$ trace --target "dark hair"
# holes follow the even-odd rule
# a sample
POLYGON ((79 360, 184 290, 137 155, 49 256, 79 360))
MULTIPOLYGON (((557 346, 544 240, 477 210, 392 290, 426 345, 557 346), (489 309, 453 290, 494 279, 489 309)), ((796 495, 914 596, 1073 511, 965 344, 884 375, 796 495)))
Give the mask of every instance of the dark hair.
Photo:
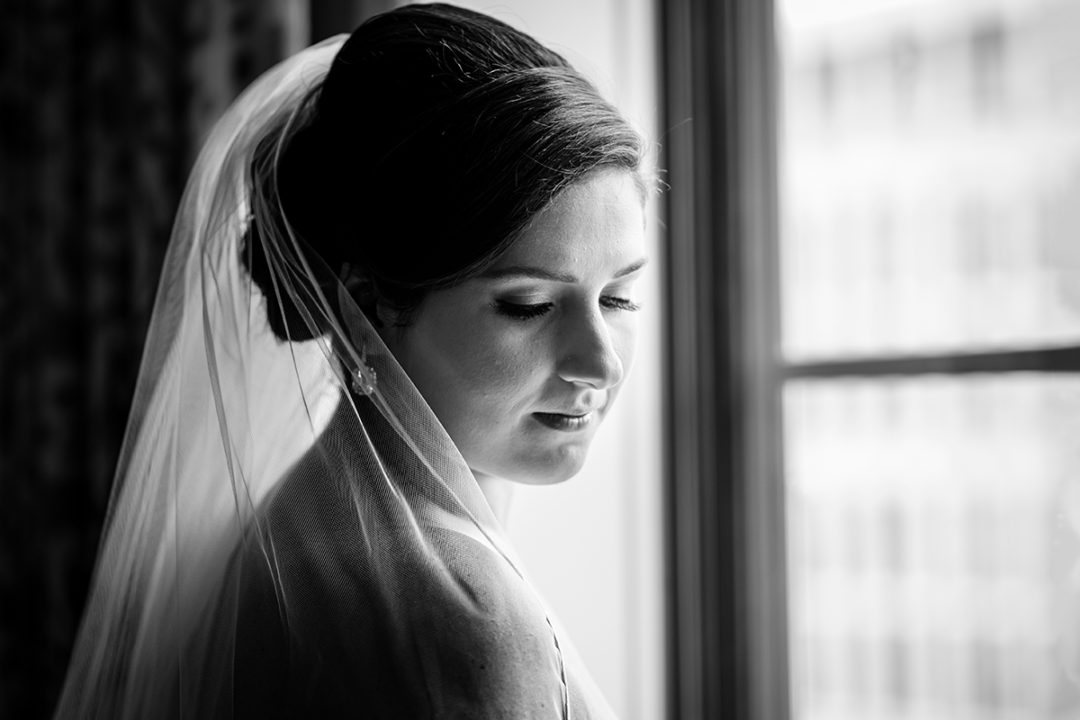
MULTIPOLYGON (((599 167, 620 167, 637 173, 644 148, 638 135, 596 89, 562 58, 527 35, 486 15, 447 5, 409 5, 375 17, 358 27, 339 50, 321 87, 309 96, 303 125, 281 151, 275 178, 281 212, 298 238, 310 259, 336 277, 345 265, 361 269, 371 291, 357 301, 376 326, 375 303, 385 304, 404 323, 429 291, 461 282, 495 260, 517 237, 530 220, 563 189, 599 167)), ((258 222, 253 222, 246 239, 245 260, 255 281, 267 296, 271 326, 278 337, 298 340, 312 337, 294 308, 278 304, 258 238, 258 222)), ((266 201, 263 174, 254 169, 253 204, 266 201)), ((265 167, 277 138, 266 138, 254 164, 265 167)))

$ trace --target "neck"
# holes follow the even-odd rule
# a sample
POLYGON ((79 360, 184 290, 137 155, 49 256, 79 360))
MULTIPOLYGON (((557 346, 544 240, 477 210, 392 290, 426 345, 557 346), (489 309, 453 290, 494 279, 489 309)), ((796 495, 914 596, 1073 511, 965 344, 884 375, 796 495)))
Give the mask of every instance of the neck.
POLYGON ((506 528, 510 506, 513 495, 513 489, 511 481, 480 473, 474 473, 477 482, 500 526, 506 528))

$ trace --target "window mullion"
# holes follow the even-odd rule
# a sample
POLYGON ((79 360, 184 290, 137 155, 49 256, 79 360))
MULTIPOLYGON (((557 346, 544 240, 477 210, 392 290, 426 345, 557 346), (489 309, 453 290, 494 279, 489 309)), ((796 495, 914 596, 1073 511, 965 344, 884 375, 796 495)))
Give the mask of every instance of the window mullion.
POLYGON ((952 374, 1027 372, 1080 372, 1080 345, 1063 347, 1019 349, 981 352, 878 357, 870 358, 842 358, 811 362, 791 362, 784 365, 783 374, 787 379, 859 376, 884 376, 889 375, 910 376, 932 374, 952 374))

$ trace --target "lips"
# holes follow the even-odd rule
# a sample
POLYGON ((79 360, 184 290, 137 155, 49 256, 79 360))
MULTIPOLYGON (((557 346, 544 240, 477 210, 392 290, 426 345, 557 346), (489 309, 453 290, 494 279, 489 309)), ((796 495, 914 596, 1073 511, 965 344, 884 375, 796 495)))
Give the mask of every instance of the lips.
POLYGON ((552 429, 564 432, 572 432, 585 429, 595 421, 596 413, 591 411, 589 412, 568 414, 539 412, 533 413, 533 417, 540 423, 552 429))

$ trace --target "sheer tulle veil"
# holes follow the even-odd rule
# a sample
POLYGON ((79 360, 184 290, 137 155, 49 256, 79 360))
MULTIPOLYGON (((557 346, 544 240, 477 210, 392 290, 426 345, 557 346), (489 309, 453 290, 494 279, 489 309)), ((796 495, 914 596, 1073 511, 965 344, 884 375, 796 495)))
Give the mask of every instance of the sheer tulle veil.
MULTIPOLYGON (((376 638, 390 664, 406 653, 415 672, 402 681, 432 706, 450 701, 426 644, 415 639, 432 625, 431 606, 438 603, 442 619, 487 609, 463 583, 446 532, 468 540, 517 579, 519 568, 468 468, 453 444, 336 277, 325 268, 312 266, 293 233, 260 233, 277 297, 301 310, 307 342, 283 342, 269 329, 265 296, 250 279, 243 261, 245 230, 258 210, 250 200, 253 177, 273 190, 274 166, 251 172, 258 143, 271 136, 281 146, 304 121, 305 101, 321 82, 344 38, 338 36, 300 53, 266 73, 237 100, 213 130, 193 170, 176 219, 161 279, 91 591, 56 717, 225 717, 242 714, 235 700, 242 685, 264 681, 244 658, 273 655, 273 649, 244 650, 247 618, 256 613, 273 619, 293 641, 286 654, 326 637, 376 638), (376 630, 361 628, 343 604, 362 601, 381 609, 376 630), (251 587, 264 588, 260 602, 249 602, 251 587)), ((382 676, 363 648, 338 648, 335 658, 356 656, 356 673, 371 671, 373 684, 382 676)), ((555 675, 563 678, 551 701, 555 715, 565 715, 567 703, 562 654, 555 653, 555 675)), ((505 698, 499 711, 515 717, 514 698, 505 698)))

